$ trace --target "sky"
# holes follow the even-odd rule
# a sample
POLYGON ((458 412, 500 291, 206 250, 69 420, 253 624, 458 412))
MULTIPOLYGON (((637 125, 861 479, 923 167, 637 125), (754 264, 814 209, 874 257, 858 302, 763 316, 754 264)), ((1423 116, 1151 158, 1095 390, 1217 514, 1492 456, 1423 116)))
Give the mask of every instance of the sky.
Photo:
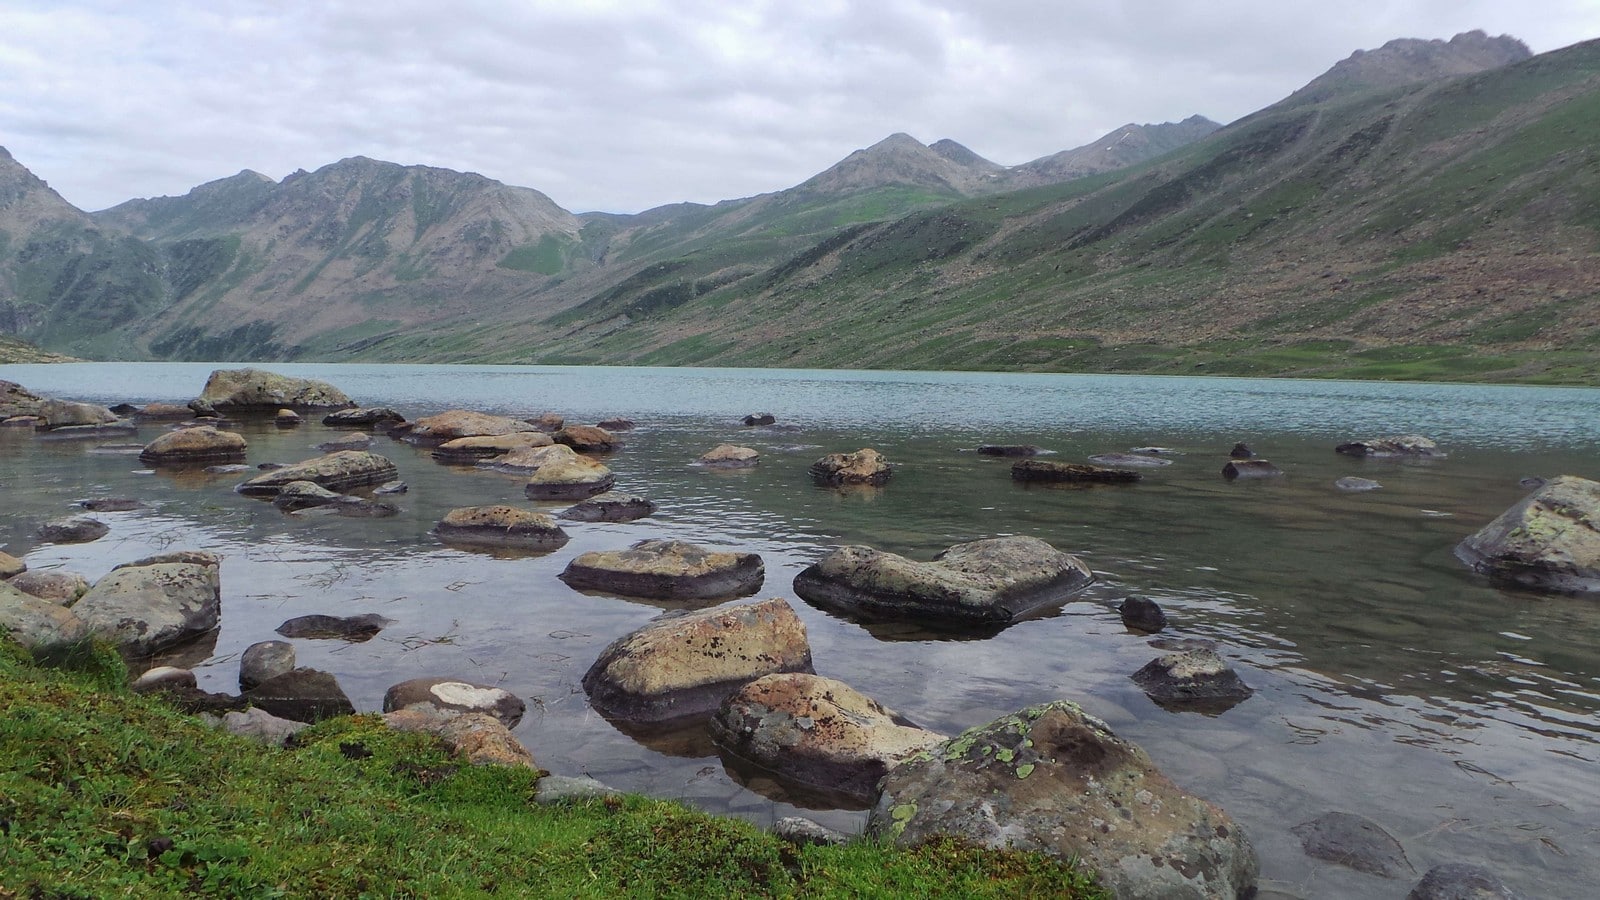
POLYGON ((1351 53, 1403 37, 1442 39, 1473 29, 1521 38, 1536 54, 1600 36, 1600 0, 1349 0, 970 0, 359 0, 5 0, 0 5, 0 145, 80 209, 98 210, 132 198, 183 194, 196 185, 250 168, 276 179, 353 156, 476 172, 506 183, 540 190, 571 211, 633 212, 676 201, 712 202, 788 188, 891 133, 906 132, 926 143, 947 137, 998 163, 1013 165, 1086 143, 1124 124, 1175 121, 1199 113, 1225 124, 1282 98, 1351 53))

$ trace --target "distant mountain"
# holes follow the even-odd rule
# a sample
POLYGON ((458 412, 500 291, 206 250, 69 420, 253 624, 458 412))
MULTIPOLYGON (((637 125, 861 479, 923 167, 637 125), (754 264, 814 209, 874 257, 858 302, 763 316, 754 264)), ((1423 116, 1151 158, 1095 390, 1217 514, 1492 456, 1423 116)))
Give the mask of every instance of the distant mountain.
POLYGON ((941 140, 935 149, 904 133, 896 133, 867 148, 855 151, 835 165, 790 190, 799 193, 840 194, 895 185, 915 187, 955 197, 971 196, 992 190, 991 183, 1004 171, 1004 167, 984 159, 955 141, 941 140))
POLYGON ((1487 71, 1528 59, 1533 54, 1523 42, 1510 36, 1490 37, 1480 29, 1456 35, 1450 40, 1395 39, 1372 51, 1358 50, 1291 95, 1286 102, 1291 104, 1321 102, 1341 94, 1402 87, 1435 80, 1487 71))
POLYGON ((1004 186, 1009 189, 1035 187, 1113 171, 1160 156, 1204 138, 1223 126, 1203 116, 1195 115, 1177 123, 1147 124, 1128 124, 1083 147, 1064 151, 1014 167, 1005 175, 1004 186))
POLYGON ((89 217, 75 208, 44 182, 15 160, 5 148, 0 147, 0 230, 8 234, 28 234, 46 225, 67 225, 86 228, 90 223, 89 217))

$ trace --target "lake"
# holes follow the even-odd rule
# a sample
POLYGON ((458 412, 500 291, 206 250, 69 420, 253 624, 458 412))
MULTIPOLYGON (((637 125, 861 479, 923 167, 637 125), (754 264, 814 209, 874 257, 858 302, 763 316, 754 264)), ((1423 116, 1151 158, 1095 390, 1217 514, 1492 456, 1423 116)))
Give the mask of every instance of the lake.
MULTIPOLYGON (((218 640, 192 660, 204 689, 235 692, 239 653, 294 615, 379 613, 395 622, 370 642, 295 640, 299 663, 333 672, 360 710, 377 710, 388 685, 424 674, 502 685, 530 703, 517 735, 545 768, 765 822, 798 813, 847 832, 861 829, 864 812, 827 808, 758 774, 728 770, 700 731, 631 737, 589 710, 579 679, 607 643, 657 616, 664 606, 570 590, 555 577, 574 555, 658 536, 761 553, 768 573, 759 597, 787 597, 808 627, 817 673, 843 680, 924 726, 951 734, 1036 702, 1072 698, 1144 748, 1177 784, 1220 805, 1245 827, 1263 862, 1263 889, 1278 896, 1402 897, 1416 879, 1387 880, 1307 858, 1288 828, 1335 809, 1367 816, 1399 839, 1418 873, 1445 861, 1485 865, 1526 896, 1581 896, 1600 881, 1600 598, 1515 592, 1491 586, 1453 558, 1452 547, 1527 493, 1519 479, 1565 473, 1600 478, 1600 391, 1587 389, 1199 378, 772 370, 273 364, 272 371, 330 381, 364 405, 393 407, 412 419, 454 406, 526 417, 553 410, 580 424, 623 415, 639 424, 608 459, 621 490, 654 498, 661 512, 632 524, 564 523, 573 541, 547 556, 470 553, 443 547, 428 531, 450 508, 500 502, 560 510, 525 500, 522 479, 434 463, 426 451, 378 437, 372 449, 393 459, 410 488, 389 520, 292 516, 231 491, 241 477, 145 471, 134 457, 98 452, 92 443, 38 441, 23 429, 0 429, 0 545, 35 568, 61 567, 97 579, 116 563, 188 546, 221 552, 224 607, 218 640), (1032 534, 1081 557, 1099 580, 1069 603, 983 639, 846 619, 809 606, 792 592, 792 577, 834 545, 859 542, 924 560, 955 542, 1008 534, 1032 534), (1163 711, 1127 677, 1162 652, 1122 626, 1114 606, 1130 594, 1156 599, 1173 619, 1168 636, 1212 639, 1256 694, 1221 715, 1163 711), (1070 490, 1014 484, 1006 461, 972 453, 978 443, 1037 444, 1064 461, 1154 444, 1180 451, 1139 483, 1070 490), (41 545, 33 529, 87 496, 138 496, 148 508, 97 515, 113 527, 108 537, 83 545, 41 545), (819 455, 872 446, 896 465, 886 488, 843 492, 813 486, 805 470, 819 455), (1426 433, 1450 453, 1438 460, 1360 460, 1333 453, 1336 442, 1397 433, 1426 433), (1229 483, 1219 470, 1240 439, 1287 472, 1280 480, 1229 483), (724 472, 689 465, 724 440, 762 451, 755 470, 724 472), (1333 481, 1348 474, 1381 481, 1379 491, 1342 494, 1333 481), (742 428, 741 417, 767 410, 792 429, 742 428)), ((0 376, 42 394, 104 403, 187 402, 217 364, 0 365, 0 376)), ((305 460, 337 433, 308 416, 304 428, 279 431, 269 420, 240 422, 252 463, 305 460)), ((165 426, 146 424, 136 440, 151 441, 165 426)))

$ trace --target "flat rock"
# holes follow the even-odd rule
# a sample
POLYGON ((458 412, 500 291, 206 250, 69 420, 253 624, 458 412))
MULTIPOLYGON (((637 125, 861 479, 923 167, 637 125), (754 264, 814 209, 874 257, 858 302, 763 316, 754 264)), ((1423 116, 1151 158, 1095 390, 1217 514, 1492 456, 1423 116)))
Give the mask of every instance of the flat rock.
POLYGON ((275 507, 287 511, 291 511, 328 505, 339 501, 347 496, 324 488, 314 482, 301 480, 290 482, 282 486, 272 500, 275 507))
POLYGON ((1021 482, 1060 483, 1126 483, 1141 480, 1143 476, 1137 471, 1093 465, 1030 459, 1024 459, 1012 465, 1011 476, 1013 480, 1021 482))
POLYGON ((321 420, 323 425, 331 427, 366 428, 380 432, 386 432, 407 421, 404 416, 392 409, 385 407, 360 407, 338 410, 328 414, 321 420))
POLYGON ((195 411, 187 405, 182 405, 156 402, 148 404, 142 407, 136 408, 131 414, 135 419, 153 421, 175 421, 195 418, 195 411))
POLYGON ((341 451, 363 451, 368 449, 373 441, 370 434, 357 431, 336 439, 317 444, 316 449, 329 453, 341 451))
POLYGON ((1364 873, 1390 878, 1413 874, 1414 870, 1399 843, 1379 825, 1359 815, 1335 811, 1293 827, 1291 831, 1300 838, 1304 852, 1309 856, 1348 867, 1364 873))
POLYGON ((558 517, 565 520, 584 522, 626 522, 653 515, 658 509, 654 502, 639 496, 614 492, 607 492, 586 499, 561 512, 558 517))
POLYGON ((273 677, 244 692, 241 696, 255 706, 275 716, 299 722, 313 723, 343 715, 354 714, 355 708, 332 674, 314 669, 301 667, 273 677))
POLYGON ((241 690, 247 691, 268 680, 291 671, 296 667, 296 655, 293 645, 285 641, 269 640, 251 644, 242 654, 240 663, 239 684, 241 690))
POLYGON ((118 567, 100 579, 71 609, 87 624, 94 635, 114 643, 126 657, 143 657, 195 639, 219 626, 221 611, 220 575, 218 566, 201 562, 163 561, 118 567))
POLYGON ((526 431, 497 435, 482 435, 459 438, 445 442, 432 451, 432 457, 441 462, 453 464, 475 464, 483 460, 504 456, 515 451, 551 446, 553 442, 549 435, 540 431, 526 431))
POLYGON ((508 728, 516 728, 526 711, 525 702, 510 692, 498 687, 439 677, 426 677, 408 680, 388 687, 383 699, 383 712, 388 712, 423 705, 447 712, 462 713, 483 713, 493 716, 508 728))
POLYGON ((1172 460, 1153 455, 1136 453, 1115 453, 1094 454, 1087 458, 1098 465, 1113 467, 1164 467, 1172 464, 1172 460))
POLYGON ((433 532, 441 541, 454 546, 537 551, 551 551, 564 546, 570 539, 569 535, 546 514, 504 505, 457 508, 452 510, 434 526, 433 532))
POLYGON ((742 685, 771 673, 812 671, 811 653, 804 625, 786 601, 776 598, 678 614, 666 614, 609 644, 581 680, 593 708, 611 718, 634 722, 658 723, 709 714, 742 685))
POLYGON ((398 473, 394 463, 385 457, 365 451, 340 451, 263 473, 240 484, 234 489, 239 493, 251 496, 274 496, 286 485, 295 481, 309 481, 329 490, 343 492, 354 488, 385 483, 394 479, 398 473))
POLYGON ((1535 589, 1571 592, 1600 592, 1600 482, 1564 475, 1553 478, 1456 546, 1455 555, 1476 571, 1497 580, 1535 589))
POLYGON ((1406 900, 1520 900, 1520 896, 1506 887, 1500 879, 1491 872, 1473 865, 1455 863, 1436 866, 1429 870, 1407 896, 1406 900))
POLYGON ((261 708, 248 709, 224 712, 213 719, 221 730, 273 747, 285 747, 292 737, 309 726, 308 723, 277 717, 261 708))
POLYGON ((868 838, 909 847, 946 835, 981 847, 1036 851, 1081 862, 1094 871, 1113 896, 1141 900, 1195 900, 1252 896, 1260 865, 1241 829, 1220 808, 1182 791, 1155 767, 1144 750, 1114 734, 1108 725, 1067 701, 1034 706, 971 730, 943 744, 914 755, 884 775, 865 827, 868 838))
POLYGON ((84 543, 97 540, 109 533, 110 529, 105 523, 89 517, 76 516, 52 520, 38 527, 37 534, 41 540, 56 543, 84 543))
POLYGON ((1253 692, 1213 649, 1195 649, 1168 654, 1151 661, 1130 677, 1160 706, 1170 709, 1219 713, 1247 699, 1253 692))
POLYGON ((0 632, 5 632, 21 646, 37 653, 46 653, 55 648, 79 643, 89 637, 89 626, 73 611, 63 606, 20 591, 8 582, 0 582, 0 632))
POLYGON ((686 542, 665 540, 643 540, 624 550, 587 552, 573 559, 558 577, 573 588, 665 600, 704 600, 745 595, 757 591, 764 579, 764 564, 758 554, 717 551, 686 542))
POLYGON ((872 448, 864 448, 852 453, 839 453, 829 454, 815 461, 809 468, 809 473, 814 480, 824 485, 884 485, 893 474, 890 465, 882 455, 872 448))
POLYGON ((309 639, 337 639, 357 643, 365 642, 378 634, 384 627, 393 624, 393 620, 374 613, 351 616, 335 616, 319 614, 304 615, 286 620, 274 630, 283 637, 309 639))
POLYGON ((537 430, 533 424, 509 417, 457 409, 418 419, 403 429, 395 429, 392 433, 409 443, 432 447, 463 437, 498 435, 537 430))
POLYGON ((1093 581, 1093 575, 1081 561, 1034 537, 1009 536, 954 545, 935 556, 931 562, 921 562, 861 545, 837 548, 795 577, 794 588, 798 596, 819 605, 880 618, 1007 624, 1037 608, 1061 602, 1093 581))
POLYGON ((80 501, 76 505, 90 512, 106 512, 129 511, 146 507, 143 501, 133 498, 92 498, 80 501))
POLYGON ((1225 464, 1221 471, 1223 477, 1231 481, 1280 477, 1285 474, 1280 468, 1266 459, 1256 458, 1248 459, 1234 459, 1225 464))
POLYGON ((567 425, 552 435, 554 442, 567 446, 580 453, 597 453, 610 452, 620 446, 620 441, 612 434, 603 428, 579 425, 567 425))
POLYGON ((236 410, 257 412, 274 411, 286 407, 297 409, 310 408, 343 408, 356 406, 348 396, 330 384, 316 380, 291 377, 253 368, 218 370, 212 372, 197 400, 218 412, 224 413, 236 410))
POLYGON ((84 576, 71 572, 55 570, 34 570, 20 573, 6 580, 10 586, 32 596, 63 606, 70 606, 88 592, 90 584, 84 576))
POLYGON ((1339 477, 1335 482, 1335 488, 1341 491, 1349 493, 1366 492, 1381 489, 1382 484, 1374 480, 1352 476, 1339 477))
POLYGON ((1432 439, 1412 434, 1358 440, 1336 445, 1336 452, 1347 455, 1366 457, 1417 457, 1434 458, 1447 456, 1432 439))
POLYGON ((106 407, 94 404, 45 398, 40 404, 38 412, 33 414, 44 419, 51 430, 67 427, 90 427, 110 425, 123 422, 118 416, 106 407))
POLYGON ((759 463, 760 453, 751 448, 722 443, 697 458, 696 464, 704 467, 732 469, 753 467, 759 463))
POLYGON ((912 754, 945 741, 946 736, 920 728, 843 682, 807 673, 770 674, 746 684, 724 701, 710 722, 710 733, 721 750, 781 777, 813 789, 842 794, 860 802, 869 800, 876 783, 888 770, 912 754))
POLYGON ((986 444, 977 446, 976 451, 979 455, 1002 457, 1032 457, 1045 452, 1043 448, 1033 445, 990 445, 986 444))

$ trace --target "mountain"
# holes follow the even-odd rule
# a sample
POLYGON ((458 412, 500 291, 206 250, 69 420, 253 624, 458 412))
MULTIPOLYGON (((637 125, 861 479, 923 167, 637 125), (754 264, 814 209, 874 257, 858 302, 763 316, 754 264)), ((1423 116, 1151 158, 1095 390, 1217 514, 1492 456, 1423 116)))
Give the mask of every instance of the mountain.
POLYGON ((954 197, 964 197, 992 190, 990 183, 1004 173, 1004 167, 984 159, 965 147, 948 139, 939 141, 936 150, 903 133, 896 133, 867 148, 855 151, 835 165, 791 189, 798 193, 840 194, 892 185, 904 185, 954 197))
POLYGON ((1510 36, 1490 37, 1480 29, 1456 35, 1448 41, 1438 40, 1396 39, 1373 51, 1358 50, 1323 74, 1292 94, 1285 102, 1290 104, 1323 102, 1338 95, 1393 88, 1490 70, 1528 59, 1533 54, 1524 43, 1510 36))
POLYGON ((1003 185, 1012 190, 1055 183, 1113 171, 1160 156, 1201 139, 1222 127, 1204 116, 1194 115, 1178 123, 1146 124, 1128 124, 1083 147, 1056 153, 1015 167, 1008 172, 1003 185))

